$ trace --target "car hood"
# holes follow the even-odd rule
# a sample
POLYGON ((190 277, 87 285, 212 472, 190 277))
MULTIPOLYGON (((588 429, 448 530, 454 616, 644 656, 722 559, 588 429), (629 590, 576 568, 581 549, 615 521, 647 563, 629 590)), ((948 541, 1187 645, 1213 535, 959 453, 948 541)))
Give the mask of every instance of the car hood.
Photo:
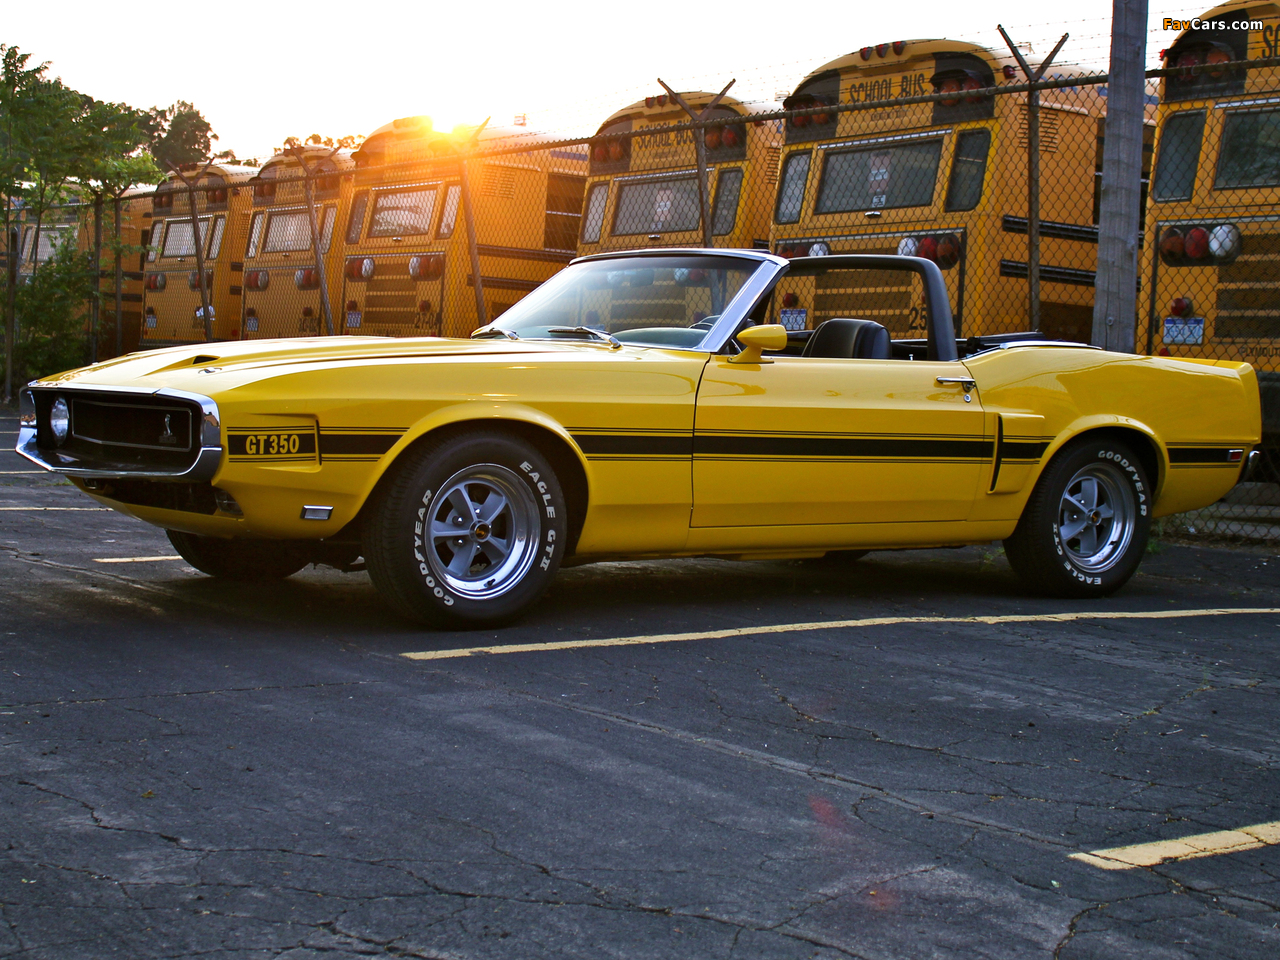
POLYGON ((313 338, 206 343, 141 352, 65 372, 35 382, 45 386, 67 385, 184 390, 203 394, 301 369, 347 364, 374 363, 384 360, 490 356, 500 358, 517 355, 601 349, 591 342, 516 341, 492 339, 469 340, 436 338, 323 337, 313 338))

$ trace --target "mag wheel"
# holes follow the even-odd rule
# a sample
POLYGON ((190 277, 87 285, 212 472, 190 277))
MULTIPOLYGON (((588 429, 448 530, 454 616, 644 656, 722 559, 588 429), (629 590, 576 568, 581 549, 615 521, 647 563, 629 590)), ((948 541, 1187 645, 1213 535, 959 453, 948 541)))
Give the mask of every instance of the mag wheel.
POLYGON ((1006 553, 1015 571, 1025 582, 1042 591, 1061 596, 1088 597, 1109 594, 1124 584, 1135 572, 1145 551, 1150 523, 1150 485, 1140 461, 1129 446, 1106 438, 1094 441, 1083 439, 1067 447, 1054 458, 1040 479, 1012 536, 1005 541, 1006 553))
POLYGON ((421 450, 404 462, 383 485, 364 528, 364 554, 373 583, 396 610, 409 617, 442 626, 478 626, 505 621, 519 614, 541 595, 559 567, 566 536, 566 514, 561 487, 550 465, 534 447, 514 437, 488 433, 459 437, 421 450))
POLYGON ((308 555, 299 544, 287 541, 255 540, 237 540, 203 536, 166 529, 169 540, 182 558, 199 571, 213 577, 237 581, 253 581, 283 579, 299 571, 310 562, 308 555))

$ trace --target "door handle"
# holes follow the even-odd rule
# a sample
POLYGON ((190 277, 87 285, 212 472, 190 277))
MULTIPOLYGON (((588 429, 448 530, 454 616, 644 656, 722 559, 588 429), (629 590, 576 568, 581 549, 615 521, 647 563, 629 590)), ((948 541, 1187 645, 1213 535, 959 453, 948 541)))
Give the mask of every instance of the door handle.
POLYGON ((973 378, 965 377, 937 377, 936 380, 940 385, 953 384, 960 384, 964 392, 964 401, 967 403, 972 401, 971 391, 976 390, 976 382, 973 378))

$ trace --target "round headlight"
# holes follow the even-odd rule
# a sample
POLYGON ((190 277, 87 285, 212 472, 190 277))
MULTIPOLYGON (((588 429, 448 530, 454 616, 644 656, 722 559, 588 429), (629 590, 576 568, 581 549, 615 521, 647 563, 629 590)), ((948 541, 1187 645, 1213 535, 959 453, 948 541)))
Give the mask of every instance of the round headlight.
POLYGON ((66 441, 69 431, 69 407, 64 397, 58 397, 53 404, 50 411, 50 427, 59 445, 66 441))
POLYGON ((824 242, 816 242, 809 247, 808 256, 821 257, 826 256, 830 253, 828 245, 824 242))
POLYGON ((1239 229, 1233 224, 1221 224, 1212 228, 1209 234, 1209 250, 1213 257, 1220 260, 1230 260, 1235 258, 1240 252, 1241 243, 1239 229))

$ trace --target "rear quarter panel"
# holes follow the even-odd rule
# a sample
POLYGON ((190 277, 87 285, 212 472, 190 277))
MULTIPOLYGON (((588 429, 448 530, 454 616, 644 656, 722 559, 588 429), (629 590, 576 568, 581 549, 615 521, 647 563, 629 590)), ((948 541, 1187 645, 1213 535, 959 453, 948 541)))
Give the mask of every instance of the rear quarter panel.
POLYGON ((1226 459, 1228 449, 1248 450, 1260 441, 1261 417, 1256 376, 1248 364, 1229 362, 1190 362, 1159 357, 1145 357, 1068 347, 1023 347, 989 352, 964 361, 977 381, 980 399, 995 431, 995 417, 1004 416, 1006 426, 1019 423, 1024 434, 1039 429, 1043 452, 1017 488, 1003 482, 976 505, 974 519, 1017 518, 1044 468, 1063 446, 1091 431, 1107 428, 1129 429, 1149 439, 1158 459, 1157 474, 1150 479, 1155 489, 1154 517, 1206 506, 1223 496, 1238 481, 1241 464, 1226 459))

